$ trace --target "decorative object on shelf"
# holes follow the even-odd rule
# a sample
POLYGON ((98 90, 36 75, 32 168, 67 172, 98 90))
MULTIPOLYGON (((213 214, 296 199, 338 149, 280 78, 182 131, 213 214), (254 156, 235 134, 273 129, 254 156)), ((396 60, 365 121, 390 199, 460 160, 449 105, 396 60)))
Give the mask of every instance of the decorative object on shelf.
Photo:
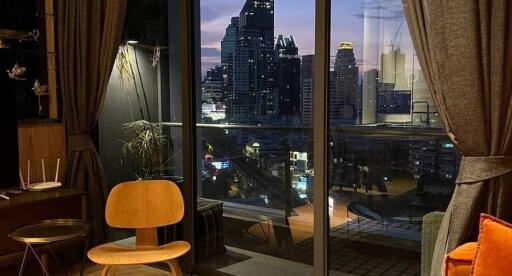
POLYGON ((33 89, 36 95, 40 96, 47 95, 47 91, 48 87, 47 85, 41 85, 41 84, 37 78, 35 81, 32 89, 33 89))
POLYGON ((55 21, 56 17, 54 5, 60 1, 49 0, 23 1, 23 4, 10 4, 2 8, 8 8, 0 23, 0 51, 5 62, 2 70, 11 69, 11 65, 15 62, 28 68, 23 76, 14 74, 13 70, 9 70, 10 79, 21 80, 27 80, 27 82, 12 82, 8 84, 3 82, 10 81, 6 78, 2 80, 1 86, 16 92, 16 115, 18 119, 59 119, 57 79, 55 21), (31 85, 36 77, 43 81, 47 84, 46 98, 40 99, 39 112, 35 112, 38 99, 30 91, 31 85))
POLYGON ((18 40, 19 42, 28 41, 38 41, 38 40, 40 33, 38 29, 34 29, 34 30, 29 32, 25 31, 20 31, 4 29, 0 29, 0 39, 11 40, 18 40))
POLYGON ((19 65, 20 64, 16 63, 15 64, 11 70, 6 70, 8 74, 11 79, 20 80, 24 80, 23 76, 26 71, 26 67, 19 66, 19 65))
POLYGON ((48 95, 47 90, 48 90, 48 86, 46 85, 41 85, 41 84, 38 79, 36 79, 33 86, 32 91, 33 89, 35 93, 38 98, 38 112, 41 117, 43 110, 43 108, 41 102, 41 96, 45 96, 48 95))
POLYGON ((33 31, 29 32, 21 37, 19 40, 19 42, 32 41, 39 41, 38 38, 39 40, 40 33, 38 29, 34 29, 33 31))
POLYGON ((17 40, 20 42, 37 41, 35 42, 39 41, 40 32, 37 28, 29 32, 4 29, 0 29, 0 49, 5 48, 11 48, 6 44, 5 44, 4 40, 17 40))

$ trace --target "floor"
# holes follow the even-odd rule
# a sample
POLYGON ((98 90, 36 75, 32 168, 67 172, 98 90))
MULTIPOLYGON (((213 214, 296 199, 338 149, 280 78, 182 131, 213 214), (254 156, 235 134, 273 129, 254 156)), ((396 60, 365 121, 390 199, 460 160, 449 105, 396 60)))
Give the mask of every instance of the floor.
MULTIPOLYGON (((365 189, 358 189, 356 190, 348 188, 341 188, 330 194, 335 198, 329 225, 332 230, 350 221, 357 216, 347 212, 347 206, 354 198, 363 197, 370 195, 381 195, 382 193, 378 192, 376 186, 373 186, 373 190, 365 191, 365 189), (338 197, 337 195, 343 192, 351 197, 338 197)), ((294 215, 287 218, 288 221, 293 243, 298 243, 313 236, 314 214, 313 204, 312 203, 293 208, 294 215)), ((276 237, 272 225, 272 220, 268 220, 257 223, 247 230, 249 233, 263 240, 267 240, 274 245, 276 244, 276 237)), ((415 184, 406 179, 397 177, 392 185, 388 185, 388 193, 393 195, 405 193, 413 189, 415 184)))
MULTIPOLYGON (((414 252, 417 243, 409 244, 403 240, 392 237, 386 238, 381 235, 383 231, 387 233, 391 232, 401 236, 411 232, 420 233, 419 229, 410 229, 416 227, 411 225, 384 226, 377 222, 364 219, 359 220, 352 214, 347 213, 347 207, 348 201, 344 198, 336 198, 330 223, 330 275, 419 275, 418 252, 414 252)), ((276 252, 266 252, 262 249, 262 254, 253 251, 261 251, 256 248, 250 247, 243 249, 237 247, 227 246, 227 253, 210 259, 200 264, 226 274, 239 276, 268 275, 285 276, 289 275, 298 276, 313 275, 313 253, 313 207, 310 203, 294 209, 295 216, 288 218, 292 246, 276 252)), ((247 232, 260 240, 266 240, 266 247, 276 247, 276 236, 270 220, 255 223, 247 232)), ((120 268, 115 275, 169 275, 167 271, 148 266, 126 266, 120 268)), ((100 275, 102 267, 93 265, 86 270, 86 275, 100 275)), ((400 193, 410 189, 410 185, 397 185, 394 192, 400 193)), ((72 275, 79 275, 77 270, 72 275)))
MULTIPOLYGON (((142 265, 136 265, 134 266, 123 266, 119 267, 116 273, 116 276, 133 276, 137 275, 152 276, 156 276, 169 275, 169 272, 148 266, 142 265)), ((101 274, 102 267, 98 265, 91 265, 85 270, 85 275, 90 276, 100 276, 101 274)), ((79 269, 74 269, 70 274, 72 276, 79 276, 79 269)))
MULTIPOLYGON (((221 256, 210 259, 208 261, 201 264, 202 265, 217 269, 217 270, 228 274, 240 276, 259 276, 263 275, 268 276, 285 276, 289 275, 298 276, 309 276, 313 275, 313 266, 308 264, 301 263, 270 256, 232 247, 227 247, 228 252, 227 254, 232 261, 237 258, 244 258, 240 261, 235 261, 232 263, 226 263, 226 256, 221 256)), ((331 271, 329 275, 340 276, 345 275, 334 271, 331 271)))
MULTIPOLYGON (((313 275, 313 267, 308 265, 248 251, 236 248, 228 247, 228 254, 233 257, 238 258, 243 255, 245 260, 226 265, 225 257, 209 259, 208 263, 213 267, 217 267, 219 271, 232 275, 241 276, 259 276, 263 275, 270 276, 284 276, 288 275, 299 276, 308 276, 313 275)), ((116 273, 117 276, 129 276, 136 275, 151 276, 170 275, 167 271, 162 270, 148 266, 138 265, 134 266, 123 266, 118 269, 116 273)), ((86 270, 85 276, 100 276, 102 267, 98 265, 90 265, 86 270)), ((71 276, 79 276, 79 268, 76 267, 70 273, 71 276)), ((344 275, 336 272, 331 272, 330 275, 339 276, 344 275)))
MULTIPOLYGON (((416 224, 396 224, 384 225, 378 221, 362 218, 358 218, 352 214, 349 218, 344 218, 340 224, 331 225, 329 244, 330 269, 336 271, 342 275, 420 275, 420 244, 421 226, 416 224)), ((276 246, 274 227, 250 227, 249 230, 255 230, 249 235, 238 235, 229 231, 226 236, 226 243, 231 246, 226 254, 215 257, 205 264, 211 268, 236 275, 251 275, 255 271, 261 274, 261 267, 266 266, 271 270, 260 275, 266 275, 272 271, 279 271, 279 276, 292 275, 310 275, 313 262, 313 246, 312 225, 306 221, 300 223, 296 222, 290 226, 292 241, 284 246, 276 246), (258 236, 258 233, 262 237, 257 240, 251 239, 252 236, 258 236), (272 261, 278 259, 278 264, 272 261)), ((236 230, 243 227, 230 225, 236 230)), ((236 223, 231 220, 230 224, 236 223)))

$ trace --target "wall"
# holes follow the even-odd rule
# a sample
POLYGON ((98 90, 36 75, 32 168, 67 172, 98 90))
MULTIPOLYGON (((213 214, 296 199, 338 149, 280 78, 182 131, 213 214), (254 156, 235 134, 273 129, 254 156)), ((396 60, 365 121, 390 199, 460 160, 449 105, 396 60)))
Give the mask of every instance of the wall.
POLYGON ((63 123, 43 123, 39 122, 35 123, 24 123, 18 125, 18 146, 19 166, 24 179, 27 183, 28 159, 31 163, 30 168, 30 183, 43 182, 43 173, 41 159, 44 159, 45 165, 46 181, 53 181, 55 176, 57 161, 60 157, 59 181, 63 181, 66 170, 66 152, 65 129, 63 123))
MULTIPOLYGON (((120 182, 136 179, 133 171, 129 166, 121 163, 121 153, 122 141, 128 139, 123 130, 123 124, 142 119, 136 93, 135 85, 132 79, 121 81, 119 68, 115 64, 107 88, 107 92, 99 123, 99 150, 106 176, 108 186, 111 187, 120 182)), ((146 106, 142 94, 141 83, 137 71, 134 58, 136 53, 142 80, 146 93, 151 121, 155 122, 159 122, 158 96, 162 80, 159 77, 159 73, 160 67, 151 67, 152 50, 136 46, 130 50, 137 87, 144 115, 146 112, 146 106)), ((161 60, 165 60, 166 56, 162 53, 161 60)), ((168 74, 160 74, 165 77, 168 74)), ((168 82, 168 78, 166 78, 165 82, 168 82)), ((147 115, 144 119, 148 120, 147 115)))

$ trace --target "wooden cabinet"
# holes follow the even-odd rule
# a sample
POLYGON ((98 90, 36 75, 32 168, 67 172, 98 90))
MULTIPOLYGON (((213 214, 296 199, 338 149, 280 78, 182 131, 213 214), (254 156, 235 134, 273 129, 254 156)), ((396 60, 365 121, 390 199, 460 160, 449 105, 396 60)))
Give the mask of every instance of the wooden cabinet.
POLYGON ((35 123, 24 123, 18 125, 18 145, 19 167, 23 174, 25 182, 26 180, 28 160, 31 160, 31 183, 43 182, 42 172, 41 159, 45 159, 46 175, 47 180, 53 179, 56 169, 57 159, 60 158, 59 181, 63 181, 66 170, 66 150, 65 131, 64 124, 60 123, 44 123, 39 122, 35 123))

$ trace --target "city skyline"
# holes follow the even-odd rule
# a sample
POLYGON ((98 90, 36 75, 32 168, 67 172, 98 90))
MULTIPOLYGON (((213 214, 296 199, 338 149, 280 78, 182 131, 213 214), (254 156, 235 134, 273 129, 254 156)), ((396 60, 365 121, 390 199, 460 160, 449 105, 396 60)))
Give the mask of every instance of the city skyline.
MULTIPOLYGON (((311 73, 314 65, 311 59, 305 62, 304 58, 315 55, 300 55, 302 47, 296 40, 293 34, 276 32, 276 18, 280 16, 275 11, 275 0, 245 0, 244 5, 237 16, 231 17, 224 29, 224 34, 220 41, 220 64, 216 62, 210 67, 204 68, 207 72, 202 85, 202 97, 204 103, 221 103, 220 110, 225 110, 225 121, 232 123, 311 124, 314 77, 311 73), (300 69, 308 71, 310 76, 305 78, 300 69)), ((329 118, 332 125, 355 124, 416 124, 430 126, 439 122, 423 76, 412 51, 404 50, 403 41, 411 40, 409 35, 403 37, 404 25, 402 21, 393 29, 382 17, 381 10, 371 7, 367 1, 364 8, 364 26, 363 35, 365 44, 361 51, 367 62, 362 64, 358 60, 357 43, 350 41, 342 41, 334 47, 336 53, 332 58, 330 76, 329 118), (412 63, 412 68, 408 68, 408 63, 412 63)), ((207 113, 212 109, 209 105, 204 107, 207 113)), ((394 18, 401 16, 396 12, 394 18)))
MULTIPOLYGON (((406 70, 410 71, 413 63, 413 49, 399 0, 386 1, 385 5, 379 0, 348 0, 333 2, 332 7, 331 64, 333 68, 338 45, 343 41, 349 41, 353 44, 356 62, 360 68, 359 72, 361 76, 366 71, 379 68, 378 62, 380 53, 384 51, 389 41, 395 39, 404 53, 409 57, 406 63, 406 70)), ((220 44, 225 33, 225 29, 229 24, 233 16, 237 16, 245 1, 241 0, 225 0, 219 1, 201 0, 201 69, 203 76, 208 69, 220 64, 220 44)), ((275 18, 274 41, 277 41, 277 34, 293 35, 299 50, 299 56, 314 54, 314 0, 275 0, 274 4, 275 8, 275 18)))

